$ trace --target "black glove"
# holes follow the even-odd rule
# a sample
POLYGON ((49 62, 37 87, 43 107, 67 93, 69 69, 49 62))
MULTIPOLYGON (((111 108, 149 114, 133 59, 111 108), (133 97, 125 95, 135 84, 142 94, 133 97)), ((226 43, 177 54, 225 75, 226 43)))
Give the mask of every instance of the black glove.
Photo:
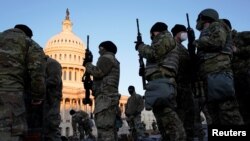
POLYGON ((93 56, 91 51, 86 50, 85 56, 83 64, 84 67, 88 62, 92 62, 93 60, 93 56))
POLYGON ((142 42, 136 42, 135 49, 137 52, 139 45, 143 44, 143 42, 142 42))
POLYGON ((146 71, 142 68, 139 68, 139 76, 143 76, 145 72, 146 71))
POLYGON ((195 39, 195 34, 193 29, 192 28, 188 28, 187 30, 188 36, 188 40, 189 42, 193 42, 195 39))

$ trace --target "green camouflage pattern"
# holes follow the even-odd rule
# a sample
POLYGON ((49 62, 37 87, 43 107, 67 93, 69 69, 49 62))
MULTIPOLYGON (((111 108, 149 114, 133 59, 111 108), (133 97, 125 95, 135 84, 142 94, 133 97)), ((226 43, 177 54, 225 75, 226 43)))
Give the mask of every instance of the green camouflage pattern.
POLYGON ((160 110, 158 109, 153 109, 153 112, 157 122, 158 128, 161 134, 163 140, 166 141, 186 141, 186 136, 185 131, 183 127, 183 124, 176 112, 173 109, 166 107, 160 110))
POLYGON ((226 42, 227 36, 230 32, 231 31, 220 22, 214 22, 207 28, 202 30, 201 34, 197 42, 198 44, 197 48, 199 49, 197 50, 202 50, 206 52, 208 52, 216 50, 216 48, 220 48, 219 49, 223 48, 226 42))
POLYGON ((165 57, 165 53, 166 54, 172 50, 175 46, 176 44, 174 39, 169 31, 164 31, 157 35, 156 35, 152 41, 151 46, 142 43, 138 48, 139 53, 145 58, 148 60, 153 61, 158 61, 165 57))
POLYGON ((27 130, 28 129, 27 124, 25 113, 25 106, 22 92, 6 92, 0 91, 0 136, 2 132, 3 133, 8 133, 12 136, 16 136, 23 135, 27 130))
MULTIPOLYGON (((175 110, 173 110, 176 105, 176 98, 175 100, 176 93, 176 89, 175 78, 178 70, 179 62, 179 57, 176 42, 172 35, 169 31, 161 32, 153 38, 151 46, 143 44, 139 45, 138 49, 139 53, 143 57, 147 59, 146 69, 145 72, 146 78, 149 82, 146 87, 145 100, 150 103, 154 102, 153 112, 157 122, 159 130, 162 136, 163 140, 177 141, 184 141, 186 138, 185 132, 182 121, 179 118, 175 110), (158 87, 163 87, 152 91, 146 88, 151 85, 161 79, 166 79, 168 82, 166 86, 169 86, 167 92, 163 92, 165 97, 162 101, 162 94, 161 92, 166 90, 165 84, 158 87), (166 98, 167 95, 170 98, 166 98), (163 101, 167 100, 168 102, 163 101)), ((147 110, 147 103, 146 105, 145 105, 147 110)), ((152 105, 149 106, 152 107, 152 105)))
POLYGON ((27 127, 26 112, 24 100, 24 95, 30 94, 30 99, 37 100, 43 100, 45 92, 45 55, 42 49, 36 42, 31 39, 27 37, 23 31, 19 29, 9 29, 0 33, 0 97, 0 123, 1 139, 6 140, 11 140, 15 138, 18 140, 22 137, 17 137, 23 134, 27 131, 27 127), (7 137, 6 135, 10 135, 12 137, 7 137), (6 133, 6 134, 2 136, 2 133, 6 133))
MULTIPOLYGON (((231 68, 231 59, 229 54, 223 53, 222 48, 226 46, 228 34, 230 34, 230 31, 228 27, 223 25, 219 20, 210 24, 209 27, 202 30, 199 38, 197 41, 197 45, 198 50, 197 52, 199 60, 199 77, 202 78, 205 85, 202 89, 205 93, 206 97, 216 94, 214 93, 208 93, 208 88, 213 91, 214 89, 216 92, 216 88, 213 89, 211 86, 207 84, 208 79, 206 78, 211 74, 222 75, 225 73, 231 73, 232 69, 231 68)), ((239 112, 237 101, 233 98, 230 100, 222 97, 220 101, 211 101, 206 103, 207 113, 210 118, 209 125, 242 125, 243 121, 241 116, 239 112)), ((224 88, 221 94, 226 92, 228 89, 224 88)), ((211 82, 210 80, 209 84, 216 85, 216 82, 211 82)), ((232 85, 229 89, 234 89, 232 85)), ((232 77, 234 76, 229 76, 232 77)))
MULTIPOLYGON (((169 59, 171 60, 172 58, 166 55, 170 52, 176 47, 176 43, 174 39, 169 31, 164 31, 157 35, 156 35, 152 41, 151 46, 143 43, 138 47, 139 54, 143 57, 147 59, 147 61, 145 71, 145 75, 147 80, 151 79, 150 77, 155 73, 163 73, 172 77, 173 75, 174 77, 175 73, 173 69, 177 66, 175 62, 173 63, 167 64, 169 63, 169 59)), ((173 55, 168 54, 171 56, 173 55)))
POLYGON ((119 103, 120 95, 118 91, 120 75, 120 64, 118 60, 116 59, 115 54, 107 51, 104 51, 98 59, 96 67, 90 63, 86 63, 86 71, 92 75, 93 77, 93 94, 95 98, 95 109, 94 109, 96 128, 97 126, 98 137, 98 141, 115 141, 117 138, 117 129, 115 123, 117 111, 117 107, 119 103))
POLYGON ((96 113, 94 118, 97 129, 98 136, 97 140, 100 141, 116 141, 118 136, 117 133, 117 129, 115 124, 116 116, 116 106, 112 106, 100 112, 96 113))
POLYGON ((199 60, 199 74, 201 78, 205 78, 207 74, 214 72, 227 71, 231 71, 231 59, 229 54, 223 52, 222 48, 226 47, 227 38, 230 33, 229 29, 220 22, 214 22, 207 28, 202 30, 202 31, 199 38, 196 42, 197 42, 197 52, 199 60))
POLYGON ((93 88, 94 96, 98 96, 100 94, 108 94, 106 95, 113 94, 118 94, 118 90, 120 74, 120 65, 118 60, 116 59, 114 54, 110 52, 105 52, 104 54, 100 56, 97 62, 97 65, 95 66, 90 63, 87 63, 86 66, 86 71, 91 74, 94 78, 93 84, 93 88))
POLYGON ((62 72, 62 68, 60 63, 54 59, 49 57, 47 57, 46 70, 46 98, 44 102, 43 112, 44 119, 43 117, 43 122, 44 128, 43 126, 44 136, 46 141, 61 141, 61 134, 59 126, 61 121, 60 110, 60 103, 62 96, 62 78, 61 80, 62 72))
POLYGON ((45 83, 44 85, 45 79, 45 55, 41 47, 31 39, 26 36, 21 30, 17 29, 10 29, 5 31, 0 34, 0 48, 1 46, 0 55, 0 63, 1 67, 0 74, 0 91, 23 91, 25 83, 27 79, 32 78, 29 82, 30 88, 30 92, 32 99, 43 99, 45 91, 45 83), (29 76, 25 76, 26 72, 24 71, 28 71, 29 76))

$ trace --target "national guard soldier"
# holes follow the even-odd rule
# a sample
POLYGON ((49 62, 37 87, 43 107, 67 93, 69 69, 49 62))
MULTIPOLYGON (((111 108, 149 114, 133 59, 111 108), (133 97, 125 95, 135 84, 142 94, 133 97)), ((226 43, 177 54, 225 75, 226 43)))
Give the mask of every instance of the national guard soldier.
POLYGON ((47 61, 46 64, 46 96, 43 107, 43 122, 44 140, 49 141, 61 141, 61 135, 59 126, 61 121, 60 110, 60 103, 62 96, 62 78, 61 80, 62 72, 62 68, 60 63, 54 59, 49 57, 50 56, 46 56, 47 61))
POLYGON ((95 100, 95 107, 94 112, 95 116, 94 116, 98 134, 98 141, 117 141, 117 129, 115 123, 117 113, 117 109, 119 102, 120 95, 118 91, 120 74, 120 62, 116 59, 115 55, 117 51, 117 47, 113 42, 109 41, 103 41, 99 46, 99 52, 100 56, 98 59, 96 67, 91 63, 93 58, 90 52, 86 57, 85 55, 84 63, 86 67, 86 72, 90 73, 93 77, 93 93, 95 100))
POLYGON ((177 86, 177 112, 184 125, 187 137, 187 141, 192 141, 194 137, 194 100, 192 91, 191 86, 192 72, 191 61, 188 50, 183 46, 182 42, 188 39, 187 29, 184 25, 178 24, 176 24, 171 30, 173 36, 176 41, 179 55, 179 66, 178 73, 176 78, 177 86))
POLYGON ((250 41, 250 31, 246 31, 238 32, 235 30, 233 30, 234 52, 232 63, 234 75, 235 89, 236 94, 239 104, 239 108, 245 124, 248 127, 250 127, 250 101, 250 93, 249 95, 250 89, 250 41))
POLYGON ((182 122, 178 116, 175 110, 176 106, 176 84, 175 79, 178 69, 179 61, 176 43, 170 32, 169 33, 168 28, 166 24, 161 22, 156 22, 152 27, 150 31, 151 35, 152 42, 151 46, 143 43, 137 42, 136 46, 136 50, 138 50, 140 55, 147 60, 145 72, 146 79, 148 80, 148 84, 146 85, 145 100, 145 106, 146 110, 152 109, 158 125, 158 128, 161 133, 163 140, 176 141, 185 141, 185 133, 182 122))
POLYGON ((72 109, 71 111, 70 109, 70 115, 72 116, 72 120, 73 136, 76 137, 77 137, 77 128, 80 135, 80 141, 84 141, 85 137, 85 135, 89 138, 95 139, 93 138, 95 138, 93 134, 92 133, 92 128, 93 124, 90 118, 89 117, 88 113, 85 112, 81 110, 77 111, 76 111, 72 109))
POLYGON ((132 137, 133 137, 135 141, 142 139, 144 135, 143 126, 141 120, 141 113, 144 108, 144 101, 142 96, 136 93, 135 88, 134 86, 129 86, 128 89, 130 95, 132 95, 128 98, 127 103, 125 109, 125 116, 126 114, 128 124, 132 133, 132 137))
POLYGON ((27 26, 22 24, 18 24, 13 28, 3 31, 0 35, 0 80, 1 78, 0 85, 0 141, 22 141, 24 134, 27 130, 26 110, 25 105, 24 99, 28 99, 31 101, 27 101, 29 105, 41 105, 45 92, 45 55, 42 48, 34 41, 31 38, 33 34, 31 29, 27 26))
POLYGON ((206 101, 206 107, 211 118, 211 121, 208 121, 209 129, 212 128, 211 125, 221 126, 226 125, 242 125, 243 121, 238 109, 238 104, 235 98, 234 83, 231 66, 231 55, 232 55, 230 51, 232 47, 230 43, 231 42, 230 33, 230 29, 219 19, 219 15, 216 10, 212 9, 203 9, 199 14, 197 20, 196 29, 200 31, 200 35, 199 39, 195 43, 197 48, 198 66, 199 68, 198 73, 199 77, 204 83, 205 87, 203 88, 205 93, 206 101))

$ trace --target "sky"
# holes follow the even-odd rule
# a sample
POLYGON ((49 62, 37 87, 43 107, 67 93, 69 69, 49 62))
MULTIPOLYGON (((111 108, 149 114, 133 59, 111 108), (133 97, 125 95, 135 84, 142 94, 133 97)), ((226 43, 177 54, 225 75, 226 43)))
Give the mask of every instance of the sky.
MULTIPOLYGON (((142 82, 141 78, 138 74, 139 70, 138 54, 135 50, 135 42, 137 34, 136 23, 136 18, 139 18, 140 30, 144 43, 151 44, 149 32, 153 24, 157 22, 163 22, 167 24, 169 31, 176 24, 182 24, 187 25, 186 17, 186 13, 188 13, 191 27, 195 28, 197 16, 201 11, 207 8, 212 8, 218 11, 220 18, 226 18, 230 20, 233 28, 239 31, 243 31, 250 30, 250 16, 247 15, 250 13, 250 0, 36 0, 1 0, 0 11, 1 19, 0 28, 0 32, 13 27, 17 24, 27 24, 33 31, 33 38, 40 46, 45 47, 47 41, 53 36, 61 32, 62 30, 62 22, 65 18, 67 7, 70 13, 70 18, 73 23, 73 32, 82 39, 86 45, 87 35, 90 35, 90 49, 94 56, 93 64, 95 64, 99 56, 98 51, 99 44, 104 41, 109 40, 115 43, 118 48, 116 56, 120 62, 121 72, 120 77, 119 92, 123 95, 129 95, 127 89, 129 85, 134 85, 137 93, 144 95, 144 91, 142 87, 142 82)), ((196 38, 199 38, 199 32, 195 30, 196 38)))

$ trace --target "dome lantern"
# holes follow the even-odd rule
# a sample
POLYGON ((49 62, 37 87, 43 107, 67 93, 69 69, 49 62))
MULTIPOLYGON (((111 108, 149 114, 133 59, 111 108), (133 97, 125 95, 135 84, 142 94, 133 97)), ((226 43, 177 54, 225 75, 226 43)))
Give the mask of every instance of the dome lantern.
POLYGON ((72 28, 73 24, 70 20, 69 14, 70 15, 68 8, 67 8, 66 12, 66 16, 65 19, 62 24, 63 24, 63 30, 62 28, 63 32, 72 32, 72 28))

